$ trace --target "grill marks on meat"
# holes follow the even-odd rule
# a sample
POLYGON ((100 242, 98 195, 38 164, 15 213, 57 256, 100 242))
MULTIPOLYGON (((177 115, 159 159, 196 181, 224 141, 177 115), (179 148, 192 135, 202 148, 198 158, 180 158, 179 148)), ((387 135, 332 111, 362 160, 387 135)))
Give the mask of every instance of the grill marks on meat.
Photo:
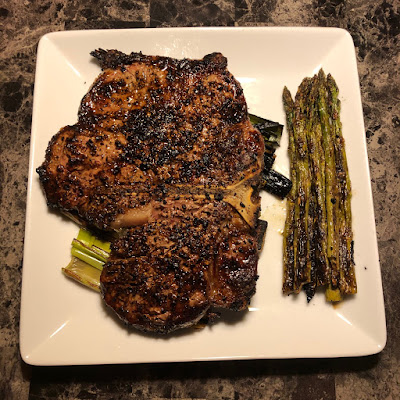
POLYGON ((50 142, 44 163, 38 170, 50 206, 59 208, 90 225, 103 229, 119 228, 117 221, 124 225, 123 216, 133 209, 143 206, 142 192, 156 200, 160 197, 155 192, 191 194, 202 196, 207 193, 213 198, 224 192, 224 200, 233 205, 251 225, 255 225, 259 204, 257 197, 252 199, 253 190, 259 183, 264 148, 261 136, 248 120, 246 103, 240 85, 226 69, 226 59, 220 54, 212 54, 201 60, 178 60, 162 57, 149 57, 134 53, 128 56, 116 51, 97 51, 93 53, 99 59, 104 69, 82 101, 77 124, 63 128, 50 142), (130 200, 124 198, 131 193, 130 200))
POLYGON ((111 306, 124 321, 142 330, 165 333, 196 323, 213 306, 238 310, 245 310, 255 290, 257 263, 257 245, 250 227, 226 202, 177 201, 172 205, 159 205, 158 218, 148 224, 131 228, 124 237, 114 242, 111 257, 103 271, 101 278, 101 289, 107 304, 111 306))
POLYGON ((166 332, 197 322, 213 305, 240 310, 245 308, 255 290, 257 255, 255 232, 260 206, 259 189, 263 161, 264 145, 261 135, 250 123, 242 88, 227 69, 226 58, 218 53, 207 55, 201 60, 180 60, 164 57, 147 56, 137 53, 127 55, 117 51, 96 50, 91 54, 98 59, 103 70, 81 102, 76 125, 63 127, 50 141, 43 164, 37 169, 49 206, 59 209, 84 225, 106 231, 126 229, 126 234, 113 244, 110 260, 105 266, 101 279, 103 298, 123 320, 143 330, 166 332))

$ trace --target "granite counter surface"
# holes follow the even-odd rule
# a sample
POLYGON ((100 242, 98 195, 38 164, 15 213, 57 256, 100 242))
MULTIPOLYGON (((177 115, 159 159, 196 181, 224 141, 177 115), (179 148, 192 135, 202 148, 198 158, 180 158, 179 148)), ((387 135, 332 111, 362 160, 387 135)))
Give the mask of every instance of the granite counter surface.
POLYGON ((150 0, 128 1, 102 0, 81 2, 74 0, 38 1, 24 0, 0 0, 0 230, 1 234, 0 283, 0 399, 285 399, 400 399, 400 320, 399 269, 397 265, 400 258, 400 203, 399 198, 400 142, 396 136, 400 134, 400 81, 399 77, 400 47, 400 2, 396 0, 263 0, 150 0), (271 360, 178 364, 77 367, 30 367, 22 362, 19 353, 19 313, 32 102, 37 44, 42 35, 51 31, 76 29, 170 27, 171 26, 333 26, 347 29, 352 36, 356 47, 363 105, 386 307, 388 342, 382 353, 370 357, 332 360, 271 360))

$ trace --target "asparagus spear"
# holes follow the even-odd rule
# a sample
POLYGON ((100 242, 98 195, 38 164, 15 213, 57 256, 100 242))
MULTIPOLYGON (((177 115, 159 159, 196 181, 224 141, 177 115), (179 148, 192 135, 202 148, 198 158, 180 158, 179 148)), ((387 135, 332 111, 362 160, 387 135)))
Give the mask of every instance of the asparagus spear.
POLYGON ((348 170, 344 139, 342 133, 342 126, 340 120, 340 101, 338 98, 338 88, 335 81, 332 76, 328 73, 327 80, 328 91, 329 95, 330 113, 335 141, 335 146, 336 170, 339 193, 340 239, 340 249, 339 253, 340 269, 340 277, 339 286, 342 294, 354 294, 357 290, 354 268, 354 262, 352 254, 352 244, 353 240, 352 225, 351 202, 351 185, 348 170))
POLYGON ((288 198, 288 208, 284 234, 284 276, 283 289, 284 293, 298 292, 302 286, 305 290, 309 301, 314 294, 317 286, 327 285, 325 298, 329 301, 340 301, 343 294, 356 293, 353 253, 353 237, 351 223, 351 189, 341 124, 339 116, 340 110, 340 102, 338 98, 338 87, 330 74, 327 78, 322 69, 312 78, 305 78, 299 87, 294 105, 288 90, 285 87, 283 96, 289 135, 289 155, 291 163, 291 176, 293 186, 288 198), (307 174, 309 166, 312 175, 307 174))
POLYGON ((326 285, 329 273, 329 268, 327 256, 327 247, 326 240, 327 236, 325 182, 325 169, 324 154, 322 146, 322 139, 321 124, 319 118, 318 104, 319 84, 318 76, 314 75, 312 83, 312 88, 310 92, 310 100, 311 104, 310 108, 309 119, 311 123, 311 127, 308 131, 308 143, 310 166, 312 173, 312 201, 314 206, 312 223, 313 227, 310 231, 310 254, 312 265, 312 284, 308 288, 308 299, 313 295, 317 286, 326 285))
POLYGON ((316 241, 318 236, 316 230, 317 226, 316 215, 316 205, 315 187, 314 182, 311 181, 311 190, 309 203, 308 220, 308 245, 307 249, 310 262, 310 280, 308 283, 304 284, 303 288, 306 294, 308 303, 312 299, 315 293, 317 285, 317 256, 316 258, 317 245, 316 241))
POLYGON ((334 142, 328 110, 327 97, 327 86, 325 74, 322 69, 318 72, 319 85, 318 108, 321 124, 323 148, 324 148, 325 162, 326 205, 327 223, 327 254, 330 267, 330 271, 329 284, 326 290, 326 299, 329 301, 340 301, 342 298, 339 287, 340 272, 339 265, 339 243, 337 222, 338 214, 338 197, 336 177, 334 142))
POLYGON ((315 293, 317 284, 317 263, 318 235, 316 231, 318 227, 317 214, 318 203, 317 200, 316 191, 318 188, 316 180, 315 159, 318 155, 315 148, 316 146, 314 136, 314 127, 316 92, 318 90, 315 84, 315 79, 313 78, 308 99, 309 104, 307 118, 308 119, 307 126, 306 135, 308 150, 308 160, 311 173, 310 178, 311 189, 310 194, 308 217, 308 252, 311 266, 310 277, 310 282, 304 285, 303 287, 306 293, 308 302, 312 299, 315 293))
POLYGON ((308 223, 308 219, 310 192, 310 175, 308 158, 307 131, 309 127, 307 116, 309 112, 308 96, 310 91, 311 78, 304 78, 299 88, 295 100, 295 112, 294 135, 296 150, 297 174, 297 184, 298 196, 295 203, 295 214, 297 233, 297 248, 298 246, 297 257, 298 261, 296 266, 295 275, 294 290, 298 293, 304 284, 310 282, 311 278, 311 261, 309 256, 308 223))
POLYGON ((296 154, 293 128, 294 120, 294 103, 290 92, 285 85, 283 92, 283 101, 286 115, 289 144, 288 150, 290 161, 290 178, 292 182, 292 188, 287 197, 287 211, 285 225, 283 235, 283 262, 284 268, 282 289, 284 294, 292 293, 294 288, 294 272, 296 268, 297 242, 297 237, 295 233, 295 200, 297 192, 296 154))

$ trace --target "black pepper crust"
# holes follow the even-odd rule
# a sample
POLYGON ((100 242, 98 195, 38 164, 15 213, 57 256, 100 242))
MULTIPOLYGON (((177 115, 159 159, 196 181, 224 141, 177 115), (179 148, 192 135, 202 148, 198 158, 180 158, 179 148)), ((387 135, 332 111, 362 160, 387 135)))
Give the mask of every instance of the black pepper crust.
POLYGON ((154 66, 161 69, 172 68, 185 74, 185 71, 190 74, 199 69, 209 68, 211 70, 224 70, 227 66, 227 59, 220 53, 215 52, 207 55, 202 60, 186 59, 177 59, 159 56, 148 56, 144 55, 140 52, 133 52, 128 55, 117 50, 105 50, 100 48, 89 53, 98 60, 102 69, 102 70, 109 69, 125 68, 126 65, 128 65, 139 62, 154 66))
POLYGON ((251 297, 254 293, 257 277, 258 250, 254 232, 240 216, 228 204, 221 202, 205 202, 181 200, 167 206, 160 206, 158 219, 151 223, 130 228, 125 235, 113 243, 110 260, 104 267, 101 277, 101 290, 107 304, 113 309, 123 321, 141 330, 163 333, 168 333, 196 322, 209 312, 212 307, 226 308, 239 311, 246 309, 251 297))
POLYGON ((101 229, 113 229, 113 223, 118 216, 140 207, 144 197, 149 198, 154 189, 164 185, 168 192, 192 192, 203 193, 206 188, 221 198, 221 188, 227 192, 227 201, 238 209, 242 208, 239 203, 246 204, 247 210, 239 210, 250 224, 254 225, 257 216, 259 175, 262 167, 263 141, 258 131, 253 128, 248 119, 246 102, 240 85, 226 69, 226 59, 220 54, 214 53, 201 60, 177 60, 164 57, 148 57, 135 52, 128 56, 116 51, 97 50, 95 54, 100 57, 105 70, 96 80, 82 101, 77 124, 63 128, 50 140, 44 163, 37 169, 49 205, 74 215, 85 223, 101 229), (234 193, 229 197, 229 188, 234 188, 241 184, 255 187, 254 194, 247 202, 234 193), (130 62, 121 69, 122 62, 130 62), (129 201, 124 197, 131 192, 129 201))
POLYGON ((103 231, 127 233, 113 247, 109 263, 105 265, 101 280, 103 298, 122 319, 140 329, 166 333, 194 323, 215 306, 241 310, 246 308, 255 289, 257 274, 257 253, 256 226, 260 208, 259 190, 263 165, 264 143, 260 134, 250 123, 242 88, 228 70, 226 57, 219 53, 211 53, 200 60, 176 59, 132 53, 127 55, 116 50, 97 49, 91 54, 99 60, 103 70, 82 100, 76 124, 64 127, 50 140, 43 163, 37 170, 49 206, 60 210, 86 226, 103 231), (168 248, 161 244, 160 239, 173 244, 174 251, 169 255, 168 248))

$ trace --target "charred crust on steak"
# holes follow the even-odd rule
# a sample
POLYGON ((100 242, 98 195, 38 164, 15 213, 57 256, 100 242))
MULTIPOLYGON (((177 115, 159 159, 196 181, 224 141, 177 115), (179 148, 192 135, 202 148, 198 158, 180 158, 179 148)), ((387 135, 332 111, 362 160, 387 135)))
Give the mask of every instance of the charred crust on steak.
POLYGON ((101 291, 106 302, 118 315, 125 322, 139 329, 167 333, 185 326, 190 321, 199 321, 212 307, 225 308, 238 311, 245 310, 255 290, 258 253, 253 231, 243 219, 226 203, 186 202, 186 212, 183 213, 180 202, 162 210, 157 220, 145 225, 130 228, 125 235, 113 243, 110 260, 104 267, 101 277, 101 291))
POLYGON ((140 52, 133 52, 128 55, 117 50, 110 50, 98 49, 91 52, 90 54, 98 60, 102 69, 116 69, 121 68, 125 69, 127 65, 138 63, 144 63, 162 69, 171 69, 177 75, 184 73, 192 74, 192 73, 202 69, 207 68, 210 70, 225 70, 227 66, 227 59, 220 53, 216 52, 206 55, 202 60, 186 59, 177 59, 159 56, 148 56, 144 55, 140 52))
POLYGON ((91 53, 99 62, 103 71, 96 79, 81 102, 77 123, 63 128, 50 140, 43 164, 36 169, 49 206, 60 210, 82 225, 103 232, 117 232, 120 238, 113 242, 110 260, 105 264, 101 277, 101 292, 105 301, 123 321, 141 330, 165 333, 193 324, 210 313, 213 307, 245 310, 255 292, 258 256, 257 241, 257 223, 260 210, 260 187, 263 164, 264 142, 261 135, 249 122, 246 103, 241 86, 227 69, 227 60, 221 53, 212 53, 199 60, 179 59, 99 49, 91 53))

